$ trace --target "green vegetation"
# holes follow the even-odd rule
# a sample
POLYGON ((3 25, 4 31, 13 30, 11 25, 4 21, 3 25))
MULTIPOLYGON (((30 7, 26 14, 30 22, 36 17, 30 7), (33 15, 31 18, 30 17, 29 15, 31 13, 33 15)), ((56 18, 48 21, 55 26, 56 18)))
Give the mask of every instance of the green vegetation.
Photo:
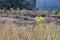
POLYGON ((55 10, 53 10, 52 13, 54 15, 58 15, 58 12, 55 10))
POLYGON ((21 9, 30 9, 28 10, 34 9, 36 4, 36 0, 0 0, 0 9, 3 9, 4 8, 8 10, 11 8, 16 9, 19 7, 21 9))
POLYGON ((36 16, 38 17, 35 17, 35 20, 38 22, 40 22, 44 20, 44 18, 40 16, 36 16))

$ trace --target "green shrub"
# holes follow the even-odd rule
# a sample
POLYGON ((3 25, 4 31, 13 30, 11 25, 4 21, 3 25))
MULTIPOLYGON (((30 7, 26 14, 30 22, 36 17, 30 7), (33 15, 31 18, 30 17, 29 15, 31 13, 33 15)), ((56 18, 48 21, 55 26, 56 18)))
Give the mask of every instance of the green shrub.
POLYGON ((15 12, 15 11, 12 7, 10 10, 11 14, 14 14, 15 12))
POLYGON ((53 10, 52 13, 54 15, 58 15, 58 12, 55 10, 53 10))

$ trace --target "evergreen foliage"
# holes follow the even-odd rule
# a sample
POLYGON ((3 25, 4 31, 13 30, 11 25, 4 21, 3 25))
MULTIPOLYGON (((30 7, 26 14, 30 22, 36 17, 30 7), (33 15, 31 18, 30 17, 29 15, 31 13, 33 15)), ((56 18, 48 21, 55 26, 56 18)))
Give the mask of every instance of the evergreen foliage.
POLYGON ((18 8, 23 9, 34 9, 36 4, 35 5, 36 1, 37 0, 0 0, 0 9, 4 9, 2 8, 9 9, 11 8, 16 9, 18 8))

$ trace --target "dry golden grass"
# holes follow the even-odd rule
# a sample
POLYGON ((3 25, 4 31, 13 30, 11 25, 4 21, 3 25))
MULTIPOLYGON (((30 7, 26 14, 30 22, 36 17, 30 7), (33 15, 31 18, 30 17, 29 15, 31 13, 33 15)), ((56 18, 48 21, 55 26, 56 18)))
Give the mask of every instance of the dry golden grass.
POLYGON ((48 24, 40 23, 35 23, 34 26, 35 26, 32 30, 26 29, 23 30, 22 28, 19 32, 16 30, 17 25, 9 22, 7 20, 7 22, 4 26, 4 28, 2 22, 1 21, 3 20, 0 20, 0 40, 60 40, 60 32, 58 28, 58 26, 53 23, 48 24), (12 28, 14 29, 9 29, 12 28))

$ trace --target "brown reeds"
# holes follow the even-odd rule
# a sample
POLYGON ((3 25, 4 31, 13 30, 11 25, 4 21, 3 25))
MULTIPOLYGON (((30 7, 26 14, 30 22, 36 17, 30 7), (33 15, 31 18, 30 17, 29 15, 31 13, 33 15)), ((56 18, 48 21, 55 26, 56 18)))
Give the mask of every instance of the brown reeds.
MULTIPOLYGON (((34 24, 35 27, 32 27, 33 28, 33 30, 31 30, 27 28, 27 29, 24 29, 24 27, 26 27, 25 25, 24 27, 21 26, 24 25, 24 23, 22 25, 21 24, 19 28, 21 28, 19 31, 17 31, 17 27, 19 26, 17 24, 11 23, 8 20, 5 25, 5 23, 3 28, 2 20, 0 19, 0 40, 60 40, 60 29, 59 29, 59 26, 58 26, 54 22, 52 22, 48 24, 44 24, 44 23, 36 23, 34 24), (22 27, 22 28, 21 27, 22 27)), ((27 24, 28 25, 28 24, 27 24)), ((31 26, 31 25, 30 26, 31 26)))

